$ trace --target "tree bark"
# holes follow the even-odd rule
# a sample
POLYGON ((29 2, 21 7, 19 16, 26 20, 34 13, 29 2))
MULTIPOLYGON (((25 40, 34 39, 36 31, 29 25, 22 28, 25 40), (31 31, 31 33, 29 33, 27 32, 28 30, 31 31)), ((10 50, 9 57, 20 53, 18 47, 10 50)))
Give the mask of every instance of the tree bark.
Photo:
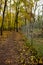
POLYGON ((3 33, 3 26, 4 20, 5 12, 7 4, 7 0, 5 0, 5 3, 3 13, 2 21, 1 28, 1 36, 3 33))
POLYGON ((16 7, 16 17, 15 21, 16 25, 16 32, 18 32, 18 16, 19 12, 17 6, 16 7))

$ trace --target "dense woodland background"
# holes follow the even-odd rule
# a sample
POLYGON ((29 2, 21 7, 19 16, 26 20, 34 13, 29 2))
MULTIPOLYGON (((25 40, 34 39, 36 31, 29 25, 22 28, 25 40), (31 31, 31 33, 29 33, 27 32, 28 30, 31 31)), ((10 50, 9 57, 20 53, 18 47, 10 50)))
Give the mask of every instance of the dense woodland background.
MULTIPOLYGON (((20 48, 19 50, 21 49, 20 54, 19 54, 21 58, 20 59, 19 61, 18 60, 16 60, 17 62, 16 62, 17 64, 15 64, 15 65, 30 65, 31 64, 31 65, 38 65, 38 64, 42 64, 43 65, 43 4, 41 5, 39 4, 39 6, 38 5, 39 0, 0 0, 0 51, 2 54, 0 54, 0 57, 2 55, 2 57, 4 57, 4 55, 1 50, 3 50, 3 45, 5 49, 4 50, 3 52, 5 53, 5 56, 7 52, 4 52, 6 50, 7 51, 7 49, 9 50, 9 48, 12 49, 13 51, 11 51, 11 53, 14 53, 13 51, 15 51, 15 50, 13 50, 13 48, 11 46, 13 46, 14 48, 15 49, 15 46, 17 51, 15 53, 17 53, 18 56, 18 53, 17 52, 18 52, 17 48, 19 47, 19 44, 18 44, 19 42, 18 41, 20 41, 20 44, 21 46, 20 47, 22 47, 22 45, 23 45, 23 48, 20 48), (41 6, 42 8, 41 12, 40 9, 38 9, 41 6), (38 14, 36 14, 36 11, 38 9, 38 14), (6 41, 6 39, 8 40, 6 41), (16 42, 15 42, 16 39, 16 42), (14 45, 17 45, 17 46, 14 45), (1 49, 2 46, 2 49, 1 49), (19 38, 19 37, 21 37, 19 38), (7 43, 7 42, 9 42, 7 43), (16 42, 18 42, 16 43, 16 42), (24 42, 22 43, 22 42, 24 42), (23 43, 25 43, 23 44, 23 43), (7 46, 7 45, 9 45, 7 46), (10 46, 10 45, 12 45, 10 46), (40 13, 41 13, 41 14, 40 13), (4 41, 5 41, 5 42, 4 41), (5 43, 6 43, 6 44, 5 43), (8 43, 9 43, 9 44, 8 43), (9 47, 8 46, 9 46, 9 47), (17 47, 18 46, 18 47, 17 47), (11 47, 11 48, 10 47, 11 47)), ((12 59, 11 60, 9 60, 9 57, 13 56, 13 54, 10 56, 8 57, 8 59, 5 58, 5 64, 4 65, 6 65, 7 62, 7 65, 11 64, 10 65, 14 65, 14 63, 15 61, 13 60, 14 62, 12 62, 12 59)), ((1 60, 0 60, 1 65, 3 65, 2 63, 4 63, 4 61, 3 61, 4 58, 2 58, 2 63, 1 63, 1 60)), ((8 51, 10 53, 10 52, 8 51)), ((15 56, 15 54, 14 55, 15 56)), ((18 57, 19 57, 19 56, 18 57)), ((16 57, 17 58, 17 57, 16 57)))

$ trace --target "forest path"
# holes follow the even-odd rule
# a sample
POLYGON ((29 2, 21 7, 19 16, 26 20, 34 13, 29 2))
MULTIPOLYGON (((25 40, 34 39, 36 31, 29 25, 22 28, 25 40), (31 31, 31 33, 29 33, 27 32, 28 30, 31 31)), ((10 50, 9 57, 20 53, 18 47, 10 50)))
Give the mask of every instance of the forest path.
POLYGON ((0 41, 0 65, 18 65, 19 60, 20 58, 20 54, 23 48, 24 42, 22 38, 23 38, 23 35, 20 33, 14 32, 14 31, 10 33, 6 39, 7 40, 2 41, 4 42, 0 41), (2 42, 2 43, 1 44, 1 42, 2 42))

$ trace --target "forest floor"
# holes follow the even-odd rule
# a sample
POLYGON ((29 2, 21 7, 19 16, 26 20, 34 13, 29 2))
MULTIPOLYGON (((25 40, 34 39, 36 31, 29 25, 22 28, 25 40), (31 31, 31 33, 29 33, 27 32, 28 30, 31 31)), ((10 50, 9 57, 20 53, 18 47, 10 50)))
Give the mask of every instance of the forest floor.
POLYGON ((10 31, 8 32, 4 31, 2 36, 0 36, 0 65, 8 65, 6 64, 10 65, 8 64, 13 65, 18 65, 18 62, 20 58, 20 53, 22 53, 23 48, 24 44, 23 35, 21 33, 13 32, 15 31, 11 32, 10 31))
POLYGON ((27 39, 25 38, 23 34, 19 32, 9 31, 4 31, 2 37, 0 34, 0 65, 30 65, 29 62, 32 65, 34 64, 31 63, 34 63, 36 63, 33 65, 38 65, 37 64, 37 63, 36 59, 34 62, 32 59, 32 55, 33 51, 31 54, 30 47, 27 47, 25 44, 27 39), (31 57, 31 61, 30 59, 31 57))

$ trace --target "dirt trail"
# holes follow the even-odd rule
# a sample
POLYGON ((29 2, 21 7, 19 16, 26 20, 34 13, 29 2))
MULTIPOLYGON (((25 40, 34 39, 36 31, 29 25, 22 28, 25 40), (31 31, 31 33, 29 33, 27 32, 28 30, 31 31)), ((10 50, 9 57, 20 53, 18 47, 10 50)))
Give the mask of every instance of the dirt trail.
POLYGON ((10 34, 4 42, 3 40, 3 44, 0 44, 0 65, 18 65, 18 62, 20 58, 20 53, 23 47, 23 43, 24 43, 22 39, 22 35, 19 33, 17 33, 13 31, 13 32, 10 33, 10 34))

